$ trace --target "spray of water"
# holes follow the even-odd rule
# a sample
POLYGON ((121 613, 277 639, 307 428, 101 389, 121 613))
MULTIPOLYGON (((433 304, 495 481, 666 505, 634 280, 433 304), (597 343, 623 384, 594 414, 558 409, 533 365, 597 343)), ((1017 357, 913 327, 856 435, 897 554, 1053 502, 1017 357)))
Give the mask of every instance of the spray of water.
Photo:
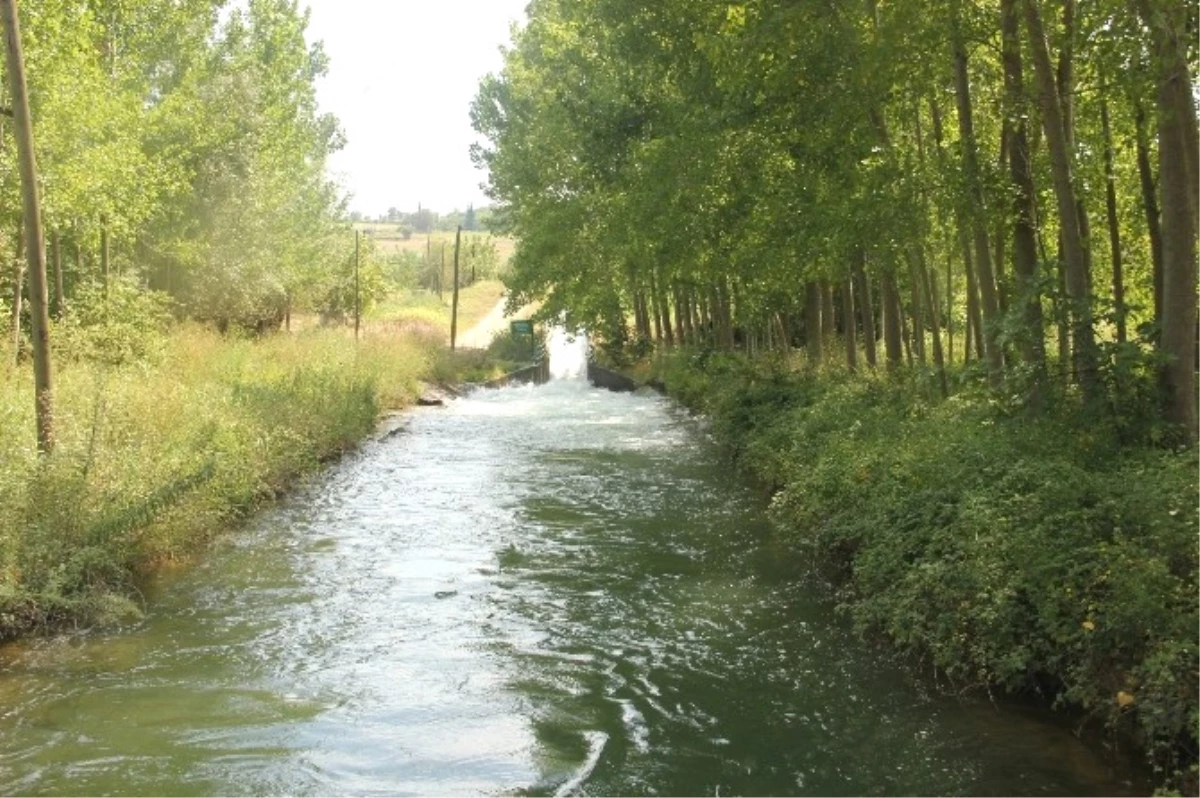
POLYGON ((586 334, 582 332, 572 333, 557 325, 550 332, 547 343, 550 376, 552 380, 586 380, 588 345, 586 334))

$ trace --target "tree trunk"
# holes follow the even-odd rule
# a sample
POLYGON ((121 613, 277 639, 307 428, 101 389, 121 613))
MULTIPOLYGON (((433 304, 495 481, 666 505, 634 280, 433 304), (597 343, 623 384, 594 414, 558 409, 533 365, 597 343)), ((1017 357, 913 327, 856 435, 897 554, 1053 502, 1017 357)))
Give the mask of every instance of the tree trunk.
POLYGON ((634 265, 629 265, 627 271, 628 289, 631 301, 631 305, 634 315, 634 338, 652 339, 650 312, 645 288, 640 285, 636 275, 634 265))
POLYGON ((1075 129, 1075 99, 1074 62, 1073 58, 1074 50, 1075 18, 1076 5, 1074 0, 1060 0, 1062 8, 1062 46, 1060 50, 1055 77, 1061 111, 1062 124, 1068 150, 1073 152, 1075 145, 1074 133, 1075 129))
POLYGON ((681 342, 689 346, 695 346, 696 340, 692 337, 691 322, 691 306, 688 300, 688 295, 682 287, 676 285, 676 334, 681 342))
POLYGON ((65 312, 66 304, 62 263, 62 245, 59 233, 56 229, 52 235, 53 245, 53 264, 55 293, 53 310, 55 319, 61 319, 65 312))
MULTIPOLYGON (((1163 256, 1163 285, 1161 349, 1168 356, 1163 375, 1166 392, 1166 418, 1182 426, 1191 441, 1197 441, 1196 346, 1197 324, 1197 228, 1195 190, 1196 153, 1188 150, 1195 145, 1193 138, 1195 108, 1190 95, 1191 84, 1186 62, 1178 57, 1179 42, 1184 35, 1184 8, 1180 7, 1169 12, 1164 8, 1150 24, 1161 71, 1157 97, 1163 256)), ((1149 6, 1144 0, 1138 5, 1149 6)))
POLYGON ((1071 156, 1062 106, 1056 85, 1045 33, 1037 0, 1024 0, 1026 28, 1033 55, 1044 129, 1051 162, 1053 182, 1061 223, 1067 289, 1071 302, 1071 329, 1073 362, 1086 401, 1095 401, 1099 394, 1096 344, 1093 326, 1086 251, 1083 235, 1086 228, 1082 220, 1071 167, 1071 156))
POLYGON ((921 288, 931 325, 933 354, 938 373, 940 390, 943 398, 948 396, 948 384, 946 372, 945 356, 942 347, 940 325, 936 299, 938 294, 935 274, 931 274, 924 261, 924 253, 921 249, 918 253, 915 266, 920 278, 921 288))
POLYGON ((836 325, 834 307, 833 287, 829 280, 823 279, 820 283, 822 309, 821 313, 822 325, 822 334, 827 341, 833 341, 836 335, 836 325))
POLYGON ((873 300, 869 282, 865 273, 865 254, 861 249, 857 251, 854 267, 855 293, 855 302, 861 318, 863 334, 863 340, 867 363, 871 368, 875 368, 877 364, 877 348, 873 300))
POLYGON ((954 295, 952 273, 953 257, 947 252, 946 265, 946 310, 947 346, 947 363, 954 363, 954 295))
POLYGON ((984 345, 989 384, 996 389, 1003 383, 1003 353, 998 340, 1000 311, 987 227, 987 210, 984 197, 974 130, 966 50, 962 41, 959 37, 954 44, 955 85, 960 135, 971 200, 970 218, 975 250, 974 275, 982 306, 982 324, 976 319, 976 331, 984 345))
POLYGON ((30 307, 35 383, 35 403, 38 449, 43 454, 50 454, 54 447, 54 409, 50 344, 46 264, 34 140, 26 83, 16 0, 0 0, 0 21, 3 25, 6 50, 6 63, 12 98, 12 108, 21 182, 30 288, 30 307))
MULTIPOLYGON (((996 214, 996 229, 993 237, 994 251, 993 261, 999 310, 1000 317, 1008 315, 1010 297, 1010 285, 1006 274, 1008 222, 1008 213, 1001 211, 996 214)), ((1002 174, 1008 169, 1011 135, 1009 119, 1005 118, 1002 124, 1000 151, 997 168, 997 174, 1002 174)))
POLYGON ((1035 189, 1030 154, 1023 71, 1020 48, 1020 23, 1016 0, 1001 0, 1001 24, 1003 36, 1003 64, 1007 112, 1010 116, 1009 174, 1013 187, 1013 270, 1015 274, 1015 300, 1020 308, 1023 325, 1019 345, 1022 359, 1034 369, 1036 384, 1045 378, 1045 332, 1041 301, 1036 232, 1035 189))
POLYGON ((857 347, 855 329, 855 311, 852 288, 853 280, 848 278, 842 283, 840 291, 842 296, 843 337, 844 341, 846 359, 848 370, 854 373, 857 369, 857 347))
POLYGON ((1072 364, 1071 349, 1071 329, 1065 258, 1062 240, 1060 234, 1057 252, 1057 268, 1056 272, 1058 292, 1055 304, 1057 316, 1057 343, 1059 370, 1069 376, 1067 381, 1078 380, 1078 373, 1072 364))
MULTIPOLYGON (((1188 29, 1188 5, 1182 2, 1143 0, 1135 0, 1136 8, 1144 23, 1151 31, 1152 48, 1157 62, 1160 92, 1158 100, 1160 112, 1165 101, 1177 115, 1172 125, 1182 139, 1182 180, 1191 215, 1195 219, 1200 211, 1200 132, 1198 128, 1197 111, 1192 90, 1194 83, 1188 60, 1189 40, 1195 40, 1195 32, 1188 29)), ((1160 174, 1166 173, 1160 162, 1160 174)))
POLYGON ((724 277, 717 283, 716 294, 716 305, 719 319, 720 341, 721 347, 727 350, 733 350, 736 344, 733 321, 733 300, 728 282, 724 277))
POLYGON ((910 273, 909 277, 910 289, 910 303, 912 307, 912 318, 911 341, 919 364, 924 367, 927 362, 925 339, 925 332, 926 328, 925 317, 927 313, 924 308, 921 298, 920 280, 914 265, 915 259, 910 262, 910 273))
POLYGON ((655 322, 656 332, 660 341, 664 341, 668 348, 674 348, 676 341, 671 325, 670 304, 664 281, 659 278, 652 272, 651 276, 653 293, 655 300, 655 322))
POLYGON ((806 283, 805 324, 805 346, 809 365, 816 367, 821 363, 823 356, 822 303, 821 289, 818 283, 810 280, 806 283))
POLYGON ((886 365, 889 372, 897 371, 903 361, 903 350, 902 327, 900 315, 900 300, 894 277, 889 271, 885 271, 881 279, 882 287, 882 322, 885 347, 886 365))
MULTIPOLYGON (((946 312, 947 348, 946 363, 954 363, 954 305, 953 268, 953 256, 947 253, 946 268, 946 312)), ((935 95, 931 95, 929 102, 934 140, 939 165, 945 168, 945 157, 943 145, 943 131, 940 106, 935 95)), ((969 350, 969 335, 964 338, 967 342, 965 346, 969 350)))
POLYGON ((1107 103, 1102 96, 1101 101, 1101 118, 1104 143, 1104 159, 1106 182, 1106 210, 1111 252, 1113 299, 1116 318, 1118 343, 1124 343, 1127 339, 1126 310, 1124 298, 1124 287, 1121 246, 1119 226, 1112 138, 1107 103))
POLYGON ((77 223, 73 223, 72 227, 73 233, 73 243, 75 272, 77 279, 81 276, 87 273, 83 249, 80 242, 80 236, 77 223))
POLYGON ((960 231, 960 243, 963 257, 967 296, 967 324, 964 337, 964 364, 970 361, 972 354, 971 349, 974 344, 974 356, 982 361, 985 357, 983 336, 981 335, 982 321, 979 298, 979 291, 976 279, 974 256, 966 229, 960 231))
POLYGON ((645 318, 645 329, 644 334, 647 339, 660 343, 666 343, 666 337, 662 322, 662 309, 653 281, 649 293, 643 292, 642 300, 643 304, 643 314, 645 318))
POLYGON ((1153 271, 1153 290, 1154 322, 1161 327, 1162 314, 1163 266, 1163 249, 1161 229, 1161 215, 1158 207, 1156 183, 1151 165, 1149 149, 1149 140, 1144 109, 1139 100, 1135 104, 1136 140, 1136 155, 1144 210, 1150 243, 1153 271))

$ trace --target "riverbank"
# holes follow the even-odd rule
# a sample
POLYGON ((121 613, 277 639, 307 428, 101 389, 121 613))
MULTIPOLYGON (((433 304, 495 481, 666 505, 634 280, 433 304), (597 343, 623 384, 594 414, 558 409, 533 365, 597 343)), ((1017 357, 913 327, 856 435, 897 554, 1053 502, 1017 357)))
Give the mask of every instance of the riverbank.
POLYGON ((412 404, 421 379, 451 379, 460 366, 446 358, 440 339, 410 335, 377 335, 357 343, 346 330, 328 329, 253 338, 223 336, 200 327, 184 326, 155 339, 146 352, 114 364, 86 358, 64 363, 57 375, 57 447, 53 457, 39 458, 35 450, 31 378, 23 371, 10 373, 0 385, 0 420, 6 433, 0 444, 0 639, 68 625, 77 626, 138 614, 136 585, 142 575, 160 563, 187 558, 230 525, 293 484, 302 475, 351 448, 374 430, 382 412, 412 404))
POLYGON ((1124 795, 1145 793, 1144 782, 1127 783, 1101 755, 1043 716, 932 693, 835 618, 827 595, 802 577, 803 562, 777 540, 751 485, 731 472, 700 424, 662 396, 592 390, 580 380, 558 380, 547 385, 475 392, 441 410, 407 414, 404 434, 372 440, 301 484, 205 552, 201 562, 154 578, 144 621, 125 629, 4 646, 0 682, 7 723, 0 745, 0 792, 7 795, 363 795, 555 795, 1124 795))
POLYGON ((905 379, 850 377, 833 371, 817 374, 726 356, 686 352, 661 360, 657 375, 673 397, 711 417, 712 430, 740 465, 770 490, 772 515, 787 539, 835 581, 840 607, 862 635, 884 637, 953 690, 984 689, 1039 697, 1106 729, 1115 746, 1131 739, 1145 750, 1161 782, 1195 792, 1197 741, 1197 471, 1195 450, 1123 445, 1115 429, 1076 413, 1047 411, 1036 417, 979 393, 937 402, 905 379))

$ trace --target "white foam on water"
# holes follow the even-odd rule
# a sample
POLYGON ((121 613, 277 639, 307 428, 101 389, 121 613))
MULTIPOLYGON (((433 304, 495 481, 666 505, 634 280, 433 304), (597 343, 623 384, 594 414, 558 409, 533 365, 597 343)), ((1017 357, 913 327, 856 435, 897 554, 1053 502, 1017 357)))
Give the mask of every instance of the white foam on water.
POLYGON ((587 371, 588 341, 585 333, 581 332, 572 333, 560 326, 555 326, 550 332, 546 346, 551 380, 587 380, 587 371))
POLYGON ((580 789, 595 769, 608 739, 608 735, 600 731, 588 731, 583 733, 589 748, 589 753, 584 763, 573 775, 556 790, 554 798, 562 798, 573 795, 580 789))

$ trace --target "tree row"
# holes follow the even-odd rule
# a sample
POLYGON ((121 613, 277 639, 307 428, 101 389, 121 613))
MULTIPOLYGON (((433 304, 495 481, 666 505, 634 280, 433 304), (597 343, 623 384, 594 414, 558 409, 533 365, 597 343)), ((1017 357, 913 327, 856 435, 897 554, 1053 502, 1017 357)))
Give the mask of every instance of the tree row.
POLYGON ((1053 390, 1090 405, 1115 407, 1151 392, 1161 416, 1196 437, 1197 281, 1197 120, 1194 98, 1196 5, 1175 0, 958 0, 897 3, 757 0, 702 5, 669 0, 649 5, 628 0, 535 0, 499 74, 484 80, 473 108, 473 123, 488 141, 474 155, 491 173, 490 192, 520 243, 512 262, 514 303, 545 296, 544 314, 564 313, 618 346, 632 340, 758 350, 804 348, 810 363, 841 360, 849 369, 919 367, 944 395, 971 376, 1037 405, 1053 390))

